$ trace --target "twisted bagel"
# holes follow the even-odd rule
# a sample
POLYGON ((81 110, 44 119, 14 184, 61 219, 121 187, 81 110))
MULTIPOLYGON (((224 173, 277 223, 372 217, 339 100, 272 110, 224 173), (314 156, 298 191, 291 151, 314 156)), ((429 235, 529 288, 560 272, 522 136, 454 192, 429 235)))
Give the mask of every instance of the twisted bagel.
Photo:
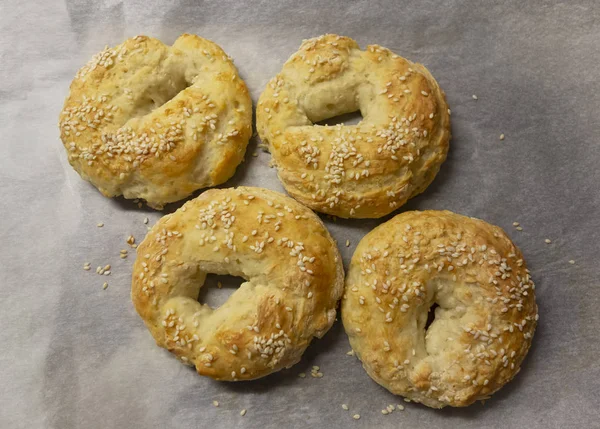
POLYGON ((173 214, 165 216, 153 227, 139 247, 133 270, 132 297, 135 307, 158 344, 175 354, 187 364, 195 365, 199 374, 222 380, 244 380, 257 378, 297 363, 312 339, 324 335, 335 320, 337 302, 343 290, 343 267, 337 247, 319 218, 311 211, 293 200, 278 193, 261 188, 241 187, 206 191, 173 214), (196 300, 207 273, 226 274, 243 277, 245 281, 220 308, 214 310, 196 300))
POLYGON ((76 171, 108 197, 123 195, 127 198, 143 198, 151 207, 160 208, 165 204, 184 198, 198 189, 219 184, 230 178, 243 158, 251 132, 252 109, 249 93, 231 60, 215 43, 194 35, 184 34, 170 47, 153 38, 138 35, 113 48, 108 48, 96 55, 77 74, 72 83, 59 120, 61 139, 68 152, 68 160, 76 171))
POLYGON ((446 157, 450 135, 450 117, 444 95, 435 80, 424 66, 409 61, 378 45, 372 45, 362 52, 355 41, 349 38, 330 34, 304 41, 299 50, 285 63, 281 72, 270 81, 259 99, 257 110, 257 129, 261 138, 268 146, 278 170, 279 177, 289 194, 314 210, 346 218, 376 218, 386 215, 401 206, 410 198, 422 192, 432 181, 446 157), (360 109, 363 119, 358 125, 314 126, 315 122, 360 109))
POLYGON ((394 393, 435 408, 447 406, 466 406, 477 400, 486 399, 516 375, 529 349, 538 318, 534 294, 535 287, 519 250, 499 227, 446 211, 413 212, 402 213, 376 228, 362 239, 353 256, 348 273, 341 311, 344 325, 352 346, 367 372, 375 381, 394 393), (428 312, 434 304, 438 304, 433 322, 427 329, 428 312))

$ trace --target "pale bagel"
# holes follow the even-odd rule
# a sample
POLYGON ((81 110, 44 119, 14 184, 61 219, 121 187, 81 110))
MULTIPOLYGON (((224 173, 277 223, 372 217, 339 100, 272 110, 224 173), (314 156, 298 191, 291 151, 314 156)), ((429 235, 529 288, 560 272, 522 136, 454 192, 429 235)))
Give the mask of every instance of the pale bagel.
POLYGON ((175 213, 163 217, 152 229, 138 248, 133 272, 132 299, 137 310, 159 346, 166 348, 186 363, 195 366, 199 374, 222 380, 244 380, 257 378, 297 363, 313 337, 322 337, 334 323, 337 303, 343 290, 344 273, 338 249, 319 218, 310 210, 284 195, 261 188, 241 187, 207 191, 187 203, 175 213), (243 277, 246 281, 217 310, 197 302, 198 294, 207 273, 228 274, 243 277))
POLYGON ((538 319, 533 282, 520 251, 500 228, 479 220, 444 211, 405 212, 374 229, 361 240, 353 256, 348 273, 342 305, 342 319, 352 347, 369 375, 377 382, 392 392, 431 407, 466 406, 477 400, 486 399, 514 377, 529 349, 538 319), (438 304, 433 322, 426 330, 428 312, 434 304, 438 304))
POLYGON ((142 198, 153 208, 161 208, 164 204, 182 199, 198 189, 219 184, 230 178, 243 158, 251 132, 252 109, 249 93, 231 60, 216 43, 194 35, 184 34, 170 47, 153 38, 138 35, 113 48, 108 48, 96 55, 77 74, 72 83, 59 120, 62 141, 68 152, 68 160, 76 171, 108 197, 122 195, 126 198, 142 198))
POLYGON ((432 182, 447 154, 450 136, 450 117, 444 94, 435 80, 424 66, 409 61, 378 45, 370 45, 363 52, 353 39, 330 34, 303 42, 300 48, 284 65, 282 71, 269 82, 261 96, 257 108, 257 130, 271 153, 281 181, 290 195, 314 210, 346 218, 375 218, 383 216, 402 206, 408 199, 422 192, 432 182), (364 119, 357 125, 317 126, 315 122, 359 109, 364 119))

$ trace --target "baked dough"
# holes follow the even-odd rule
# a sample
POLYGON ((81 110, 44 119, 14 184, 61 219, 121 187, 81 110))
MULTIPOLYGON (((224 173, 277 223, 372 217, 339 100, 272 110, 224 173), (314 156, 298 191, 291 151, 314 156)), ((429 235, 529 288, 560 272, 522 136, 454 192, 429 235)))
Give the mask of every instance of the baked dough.
POLYGON ((449 405, 459 407, 487 398, 515 376, 530 346, 538 318, 534 294, 535 287, 520 251, 500 228, 479 220, 444 211, 413 211, 398 215, 367 234, 358 245, 349 268, 341 310, 343 323, 353 349, 370 376, 390 391, 430 407, 439 408, 449 405), (427 329, 428 312, 434 303, 438 305, 433 322, 427 329))
POLYGON ((284 65, 282 71, 269 82, 257 105, 257 130, 271 153, 281 181, 290 195, 314 210, 346 218, 379 218, 399 208, 410 198, 424 191, 434 178, 447 154, 450 136, 450 117, 444 94, 424 65, 413 63, 378 45, 371 45, 363 52, 351 38, 329 34, 305 41, 284 65), (359 110, 364 118, 358 125, 314 126, 315 122, 359 110))
POLYGON ((251 132, 252 109, 249 93, 231 60, 216 43, 194 35, 184 34, 170 47, 153 38, 138 35, 113 48, 107 48, 93 57, 89 63, 80 69, 72 83, 59 120, 61 139, 68 152, 68 160, 81 177, 91 182, 106 197, 144 198, 149 206, 160 209, 164 204, 182 199, 198 189, 223 183, 233 175, 238 164, 242 161, 251 132))
POLYGON ((185 363, 196 366, 198 373, 220 380, 245 380, 261 377, 298 362, 313 337, 322 337, 335 321, 337 303, 343 291, 344 272, 338 249, 319 218, 310 210, 284 195, 261 188, 242 187, 206 191, 174 213, 163 217, 152 229, 138 248, 133 270, 132 297, 135 307, 158 344, 175 354, 185 363), (243 277, 246 281, 217 309, 198 303, 197 298, 207 273, 226 274, 243 277))

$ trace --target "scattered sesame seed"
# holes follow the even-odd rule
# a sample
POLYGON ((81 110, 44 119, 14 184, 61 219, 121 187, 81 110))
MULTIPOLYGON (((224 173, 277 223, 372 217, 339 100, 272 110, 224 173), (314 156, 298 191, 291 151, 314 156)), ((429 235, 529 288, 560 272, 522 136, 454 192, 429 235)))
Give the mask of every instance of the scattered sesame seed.
POLYGON ((522 231, 524 229, 520 226, 519 225, 516 229, 519 231, 522 231))
POLYGON ((98 224, 97 222, 97 227, 101 228, 102 226, 103 228, 104 224, 103 222, 99 222, 98 224))
POLYGON ((302 372, 297 375, 301 378, 305 378, 306 377, 306 373, 302 372))
POLYGON ((569 264, 575 264, 575 260, 569 260, 569 262, 568 260, 569 264))
POLYGON ((503 133, 501 134, 500 134, 499 138, 500 140, 504 140, 505 139, 505 135, 503 133))
POLYGON ((219 402, 215 400, 212 402, 213 406, 218 407, 219 407, 219 402))
POLYGON ((350 245, 350 240, 346 240, 346 247, 349 247, 350 245))
POLYGON ((404 398, 403 400, 408 403, 409 403, 412 401, 408 398, 404 398))
POLYGON ((143 222, 145 223, 143 224, 148 224, 149 223, 149 219, 150 218, 146 217, 143 222))
POLYGON ((477 95, 473 94, 472 97, 474 100, 478 100, 478 99, 477 95))
POLYGON ((514 221, 512 225, 516 227, 520 225, 519 222, 514 221))
POLYGON ((103 288, 105 291, 108 287, 108 284, 109 283, 105 282, 103 284, 103 288))
POLYGON ((257 157, 258 155, 258 153, 257 152, 253 152, 252 155, 253 157, 257 157))
POLYGON ((354 414, 353 417, 354 420, 358 420, 360 419, 360 415, 358 414, 354 414))
POLYGON ((547 238, 544 240, 546 244, 550 244, 552 241, 549 239, 547 238))
POLYGON ((346 352, 346 355, 350 356, 354 356, 355 354, 354 350, 349 350, 351 351, 346 352))
POLYGON ((240 412, 241 417, 242 416, 245 416, 247 412, 247 411, 246 409, 242 409, 240 412))
POLYGON ((345 411, 349 410, 349 408, 347 404, 342 404, 341 406, 343 410, 347 410, 345 411))

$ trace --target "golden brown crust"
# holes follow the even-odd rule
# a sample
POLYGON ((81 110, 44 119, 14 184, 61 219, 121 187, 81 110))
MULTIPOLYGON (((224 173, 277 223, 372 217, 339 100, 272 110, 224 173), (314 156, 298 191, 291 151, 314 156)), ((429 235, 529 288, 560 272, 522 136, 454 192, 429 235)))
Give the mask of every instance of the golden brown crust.
POLYGON ((450 117, 444 95, 435 80, 424 66, 409 61, 378 45, 371 45, 363 52, 351 38, 329 34, 304 42, 298 51, 285 63, 281 72, 270 81, 260 98, 257 108, 257 131, 271 152, 281 180, 290 195, 314 210, 346 218, 376 218, 388 214, 425 189, 432 181, 446 157, 450 136, 450 117), (364 117, 360 124, 349 126, 313 126, 314 122, 359 109, 364 117))
POLYGON ((478 400, 487 398, 515 376, 529 349, 538 318, 533 283, 519 250, 500 228, 479 220, 444 211, 414 211, 401 214, 374 229, 361 240, 351 261, 342 302, 342 319, 352 347, 370 376, 393 393, 401 395, 431 407, 466 406, 478 400), (425 330, 429 309, 436 302, 434 322, 425 330))
POLYGON ((342 294, 344 274, 338 249, 319 218, 311 211, 293 200, 278 193, 260 188, 241 187, 206 191, 174 213, 163 217, 152 229, 138 248, 136 261, 133 268, 132 299, 137 310, 159 346, 166 348, 187 363, 196 366, 198 373, 220 380, 242 380, 258 378, 296 363, 314 336, 321 337, 331 326, 335 318, 337 302, 342 294), (207 273, 228 274, 242 277, 246 280, 220 308, 214 310, 196 300, 207 273))
POLYGON ((164 204, 182 199, 198 189, 222 183, 231 177, 242 160, 251 134, 252 108, 248 90, 228 56, 215 43, 194 35, 184 34, 170 47, 153 38, 138 35, 113 48, 105 48, 78 72, 72 83, 59 120, 61 138, 68 153, 69 162, 82 177, 92 183, 107 197, 123 195, 127 198, 143 198, 152 207, 161 208, 164 204))

